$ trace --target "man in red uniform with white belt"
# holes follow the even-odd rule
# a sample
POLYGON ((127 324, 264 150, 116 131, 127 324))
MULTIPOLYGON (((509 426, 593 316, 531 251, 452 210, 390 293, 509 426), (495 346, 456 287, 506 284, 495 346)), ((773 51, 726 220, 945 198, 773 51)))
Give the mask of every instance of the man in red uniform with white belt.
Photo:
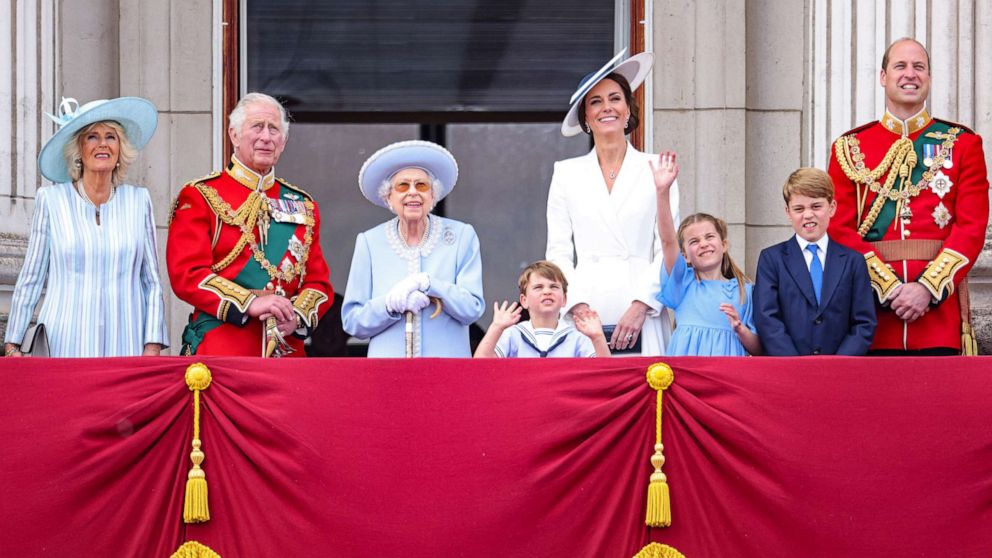
POLYGON ((183 334, 182 355, 197 354, 259 356, 304 356, 303 342, 329 307, 333 293, 319 240, 320 220, 318 208, 309 194, 274 176, 274 168, 287 142, 288 122, 285 110, 273 97, 253 92, 241 99, 230 115, 229 132, 235 151, 225 170, 185 184, 174 203, 168 234, 167 261, 172 290, 195 309, 183 334))
POLYGON ((965 277, 982 250, 989 216, 988 179, 980 136, 962 125, 932 118, 925 109, 931 82, 929 54, 921 44, 909 37, 892 42, 883 56, 880 82, 886 93, 886 110, 881 119, 847 132, 832 145, 829 173, 835 185, 838 209, 829 229, 830 237, 864 254, 877 298, 878 323, 870 354, 914 354, 927 355, 974 354, 976 348, 970 326, 965 277))

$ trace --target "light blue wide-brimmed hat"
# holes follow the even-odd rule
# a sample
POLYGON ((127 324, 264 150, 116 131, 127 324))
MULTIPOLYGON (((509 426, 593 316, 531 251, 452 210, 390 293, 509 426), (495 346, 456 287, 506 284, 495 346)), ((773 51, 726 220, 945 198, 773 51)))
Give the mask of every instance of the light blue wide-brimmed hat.
POLYGON ((561 130, 562 134, 567 137, 574 136, 582 132, 578 116, 579 107, 584 96, 597 84, 608 75, 615 72, 624 76, 628 80, 632 93, 643 83, 652 68, 654 59, 653 54, 645 52, 637 54, 617 64, 627 52, 626 47, 612 59, 597 71, 588 75, 581 80, 577 89, 570 98, 570 108, 563 122, 561 130))
POLYGON ((94 123, 108 121, 117 122, 123 127, 130 143, 138 150, 143 149, 156 131, 158 115, 156 108, 149 100, 137 97, 119 97, 121 98, 94 100, 80 106, 74 98, 62 98, 57 115, 45 114, 61 127, 44 146, 39 156, 40 171, 46 178, 54 183, 63 183, 71 180, 66 162, 63 154, 65 145, 79 131, 94 123))
POLYGON ((370 201, 378 206, 389 209, 385 202, 379 197, 378 190, 383 181, 391 178, 396 172, 408 168, 420 168, 431 174, 442 184, 434 202, 437 203, 451 192, 458 178, 458 165, 452 154, 442 146, 429 141, 409 140, 394 143, 380 149, 367 159, 360 170, 358 180, 361 193, 370 201))

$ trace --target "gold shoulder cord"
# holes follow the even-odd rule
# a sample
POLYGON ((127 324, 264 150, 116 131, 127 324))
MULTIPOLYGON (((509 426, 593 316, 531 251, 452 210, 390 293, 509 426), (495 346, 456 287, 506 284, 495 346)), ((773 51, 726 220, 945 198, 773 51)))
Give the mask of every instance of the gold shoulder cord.
POLYGON ((243 233, 235 246, 224 258, 211 266, 212 271, 217 272, 229 266, 238 256, 246 246, 250 246, 255 260, 264 268, 272 279, 288 283, 298 276, 302 279, 311 246, 313 241, 314 205, 310 200, 303 201, 307 214, 302 255, 290 270, 283 272, 269 261, 255 239, 254 230, 260 217, 267 217, 270 210, 266 197, 254 190, 236 211, 212 187, 199 182, 195 186, 222 222, 240 229, 243 233))
POLYGON ((887 200, 895 201, 900 207, 895 208, 898 215, 902 203, 917 195, 927 187, 943 163, 954 144, 961 129, 955 127, 949 129, 942 146, 942 150, 916 184, 911 183, 911 174, 918 161, 913 142, 907 137, 903 136, 892 145, 879 165, 874 169, 868 169, 864 163, 864 154, 860 151, 859 141, 854 135, 842 136, 834 144, 836 158, 844 174, 857 185, 857 210, 860 217, 863 213, 869 190, 877 195, 868 213, 858 227, 858 234, 864 237, 873 225, 887 200), (884 185, 878 180, 888 172, 884 185), (898 188, 893 189, 897 176, 900 180, 898 188))

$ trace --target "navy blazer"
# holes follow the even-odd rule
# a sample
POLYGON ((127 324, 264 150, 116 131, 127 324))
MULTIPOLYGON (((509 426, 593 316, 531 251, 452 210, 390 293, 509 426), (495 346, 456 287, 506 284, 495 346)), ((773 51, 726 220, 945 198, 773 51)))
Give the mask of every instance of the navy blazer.
POLYGON ((820 304, 817 304, 809 271, 799 244, 794 236, 788 240, 763 250, 759 257, 756 282, 753 290, 754 320, 765 354, 775 356, 830 354, 851 355, 864 355, 870 347, 877 322, 873 294, 864 257, 859 253, 828 239, 820 304))

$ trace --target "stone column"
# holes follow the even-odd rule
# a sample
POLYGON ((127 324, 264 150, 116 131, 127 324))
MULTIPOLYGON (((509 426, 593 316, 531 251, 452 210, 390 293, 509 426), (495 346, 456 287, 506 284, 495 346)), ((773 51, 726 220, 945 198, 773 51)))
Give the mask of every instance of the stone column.
POLYGON ((746 170, 747 257, 746 270, 753 279, 759 253, 764 248, 787 239, 794 233, 785 214, 782 186, 791 172, 810 163, 803 153, 804 101, 806 96, 804 44, 806 24, 805 9, 802 2, 782 2, 774 0, 751 0, 747 2, 746 22, 747 28, 746 53, 746 154, 743 165, 746 170))
MULTIPOLYGON (((213 125, 213 80, 214 8, 212 0, 173 0, 160 2, 143 0, 120 0, 120 95, 131 95, 149 98, 160 111, 156 134, 131 169, 129 180, 149 188, 155 209, 160 261, 160 275, 164 286, 170 285, 165 263, 165 248, 168 221, 174 199, 183 185, 212 171, 214 135, 220 133, 213 125)), ((191 307, 177 299, 168 286, 164 291, 173 354, 178 354, 182 331, 191 307)))
POLYGON ((43 184, 36 160, 41 145, 52 133, 55 125, 40 115, 44 111, 52 111, 54 106, 54 52, 56 45, 56 4, 54 0, 12 0, 0 9, 0 114, 5 119, 0 125, 8 131, 0 135, 0 339, 5 331, 13 287, 23 261, 34 203, 35 192, 43 184))
POLYGON ((653 76, 654 150, 672 149, 679 152, 681 171, 679 179, 682 217, 698 211, 710 213, 726 220, 730 227, 732 256, 740 263, 745 262, 745 189, 746 67, 745 1, 741 0, 668 0, 654 3, 653 42, 656 61, 653 76))

